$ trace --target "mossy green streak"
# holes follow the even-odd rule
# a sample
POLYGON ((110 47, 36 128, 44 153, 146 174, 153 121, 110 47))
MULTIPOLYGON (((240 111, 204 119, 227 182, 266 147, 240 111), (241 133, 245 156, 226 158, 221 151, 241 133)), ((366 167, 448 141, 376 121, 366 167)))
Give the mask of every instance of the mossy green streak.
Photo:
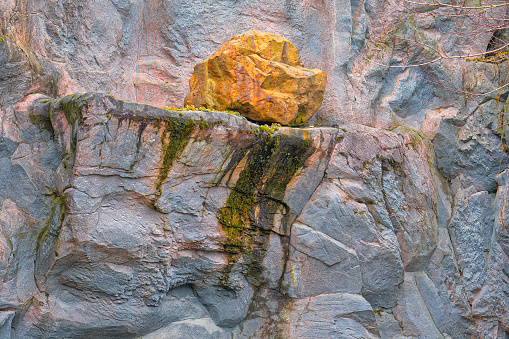
POLYGON ((252 220, 251 212, 256 200, 257 184, 261 182, 264 173, 270 164, 270 161, 279 144, 281 136, 269 139, 265 138, 255 146, 251 160, 247 167, 242 172, 237 182, 235 187, 229 196, 225 205, 218 213, 218 220, 226 233, 227 240, 224 244, 224 249, 227 254, 232 255, 239 253, 243 245, 244 240, 242 236, 252 220))
POLYGON ((179 118, 165 118, 161 128, 163 129, 161 136, 161 140, 163 153, 162 158, 162 166, 156 187, 156 196, 158 199, 161 195, 161 188, 163 183, 167 178, 172 166, 174 160, 183 150, 189 141, 190 136, 197 124, 194 120, 190 120, 179 118))
POLYGON ((224 207, 219 210, 217 216, 218 220, 226 234, 226 240, 223 245, 223 249, 227 253, 229 263, 234 262, 239 254, 247 254, 253 252, 256 247, 263 252, 264 248, 258 248, 262 245, 272 226, 273 218, 279 207, 285 205, 282 201, 286 187, 297 171, 302 167, 307 156, 307 152, 312 144, 308 141, 280 135, 275 137, 265 136, 252 149, 248 165, 241 173, 235 187, 230 194, 224 207), (258 207, 258 217, 254 215, 255 207, 258 207))
POLYGON ((55 242, 59 235, 62 223, 67 212, 67 206, 65 201, 65 197, 60 196, 56 193, 52 193, 54 195, 51 207, 51 212, 44 226, 38 235, 37 239, 36 248, 36 252, 39 256, 40 251, 45 250, 49 247, 55 242))

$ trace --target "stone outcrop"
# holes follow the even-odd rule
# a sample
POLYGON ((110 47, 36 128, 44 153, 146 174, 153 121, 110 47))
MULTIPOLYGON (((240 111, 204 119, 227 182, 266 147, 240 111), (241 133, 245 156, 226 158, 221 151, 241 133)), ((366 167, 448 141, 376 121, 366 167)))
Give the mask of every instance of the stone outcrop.
MULTIPOLYGON (((477 333, 492 333, 486 322, 505 324, 504 313, 484 314, 482 322, 474 322, 464 292, 484 287, 497 269, 484 278, 468 271, 472 263, 484 259, 476 253, 484 229, 457 231, 450 239, 441 216, 451 211, 435 166, 432 143, 419 132, 406 128, 388 131, 352 124, 337 128, 271 129, 257 126, 237 116, 222 112, 174 111, 121 101, 102 94, 82 94, 50 100, 34 94, 16 109, 20 135, 2 139, 2 175, 16 186, 1 186, 2 207, 0 217, 4 283, 0 286, 2 331, 15 333, 15 338, 66 337, 214 338, 327 337, 393 338, 397 332, 416 337, 467 337, 477 333), (464 266, 462 279, 455 264, 454 250, 464 266)), ((473 215, 489 204, 490 193, 472 196, 473 215)), ((502 302, 493 291, 486 292, 478 307, 502 302)), ((498 227, 500 242, 505 247, 503 226, 498 227)))
POLYGON ((184 104, 189 106, 202 107, 221 111, 228 110, 238 111, 251 120, 262 122, 275 122, 285 125, 296 126, 304 124, 318 109, 322 103, 326 82, 326 75, 320 70, 303 68, 300 62, 297 50, 291 42, 277 35, 252 30, 234 37, 208 58, 195 66, 190 82, 191 91, 185 99, 184 104))

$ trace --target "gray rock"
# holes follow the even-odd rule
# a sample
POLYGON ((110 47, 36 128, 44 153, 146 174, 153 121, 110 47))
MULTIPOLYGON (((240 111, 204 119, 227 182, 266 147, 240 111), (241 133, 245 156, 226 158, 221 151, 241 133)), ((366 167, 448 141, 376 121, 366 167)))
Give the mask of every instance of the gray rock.
POLYGON ((245 319, 236 327, 232 331, 232 338, 246 338, 260 339, 269 337, 288 337, 287 329, 285 328, 292 311, 292 299, 285 296, 275 290, 262 287, 256 290, 249 312, 245 319))
POLYGON ((432 144, 417 132, 403 127, 391 132, 352 124, 341 128, 280 129, 264 137, 257 126, 234 115, 216 112, 178 112, 121 101, 103 94, 84 94, 60 98, 50 103, 53 134, 47 132, 48 125, 34 126, 27 116, 32 113, 47 119, 48 104, 35 97, 19 109, 21 122, 41 132, 33 136, 18 133, 4 139, 1 161, 12 175, 15 165, 24 170, 23 180, 33 186, 13 186, 2 191, 0 246, 5 253, 14 253, 14 261, 2 255, 0 263, 6 272, 0 295, 4 308, 19 310, 11 323, 20 339, 47 336, 81 338, 94 337, 236 337, 241 338, 330 336, 371 338, 404 335, 412 337, 465 337, 475 334, 498 335, 507 322, 504 294, 507 286, 502 218, 495 219, 496 227, 491 227, 493 194, 458 185, 450 191, 456 197, 450 225, 444 227, 449 221, 449 187, 433 169, 432 144), (270 140, 284 140, 276 147, 287 147, 286 140, 310 140, 297 168, 278 190, 270 189, 283 149, 276 148, 258 182, 252 181, 255 199, 246 220, 257 221, 238 235, 242 241, 233 255, 225 245, 235 234, 218 216, 231 201, 256 152, 270 140), (472 298, 467 261, 480 262, 486 268, 478 296, 472 298), (452 230, 468 222, 469 212, 483 218, 486 228, 464 227, 465 233, 452 230), (483 262, 474 239, 491 240, 490 257, 483 262), (190 125, 189 134, 171 134, 172 122, 183 128, 190 125), (30 205, 29 194, 40 199, 40 209, 30 205), (179 143, 173 154, 168 143, 175 138, 179 143))
POLYGON ((3 311, 1 312, 0 313, 0 338, 3 339, 11 339, 12 337, 12 322, 15 315, 15 311, 3 311))
POLYGON ((439 291, 428 275, 422 272, 415 273, 415 281, 424 302, 437 328, 445 337, 448 335, 452 337, 469 337, 475 332, 472 326, 463 315, 464 315, 461 308, 457 307, 441 295, 439 291))
POLYGON ((169 339, 173 338, 192 339, 196 338, 211 339, 224 339, 231 338, 231 335, 215 325, 209 318, 202 318, 204 319, 188 320, 174 322, 170 325, 144 336, 139 337, 139 339, 169 339))
MULTIPOLYGON (((417 31, 419 36, 439 43, 444 51, 454 50, 465 55, 481 49, 485 51, 492 34, 483 34, 473 43, 465 44, 462 38, 446 33, 448 28, 474 30, 476 26, 454 18, 447 21, 430 24, 429 13, 434 8, 414 12, 414 21, 406 20, 405 11, 396 4, 388 6, 372 1, 348 1, 340 0, 328 3, 311 4, 278 0, 254 4, 242 2, 212 3, 205 1, 176 0, 170 3, 148 3, 141 1, 85 1, 78 5, 61 2, 53 3, 45 1, 30 5, 31 19, 25 23, 17 13, 24 13, 26 2, 2 4, 1 11, 6 35, 21 41, 28 38, 21 32, 30 32, 30 51, 41 58, 39 62, 48 70, 47 80, 39 86, 62 95, 85 89, 92 91, 103 90, 123 99, 159 105, 180 105, 188 91, 188 82, 195 64, 209 56, 233 36, 251 29, 263 30, 285 36, 296 46, 303 62, 311 67, 325 70, 329 80, 322 108, 316 120, 321 123, 333 124, 355 121, 366 124, 377 124, 387 127, 399 122, 415 128, 427 123, 426 117, 432 116, 432 122, 437 120, 436 106, 461 98, 461 94, 445 90, 461 83, 463 60, 427 65, 427 69, 389 68, 385 65, 421 60, 424 56, 420 45, 406 46, 399 40, 393 52, 379 46, 381 39, 378 34, 386 27, 401 26, 401 34, 417 31), (366 54, 375 54, 378 64, 366 62, 366 54), (431 75, 438 77, 442 85, 436 83, 431 75), (195 29, 196 22, 201 22, 200 29, 195 29), (72 24, 66 20, 70 17, 74 18, 72 24)), ((483 87, 496 84, 495 70, 489 65, 468 63, 473 74, 487 74, 484 84, 476 84, 474 80, 463 75, 463 80, 469 85, 483 87)), ((24 59, 23 67, 35 64, 24 59)))
MULTIPOLYGON (((29 306, 37 289, 37 285, 45 280, 44 274, 51 256, 51 248, 58 235, 62 214, 59 197, 53 182, 53 174, 60 161, 49 124, 48 105, 40 101, 47 97, 40 95, 29 95, 14 107, 9 92, 20 86, 28 86, 21 77, 18 85, 8 84, 16 78, 7 80, 7 87, 3 87, 6 83, 2 82, 2 101, 6 105, 0 114, 1 138, 0 165, 0 270, 1 274, 0 293, 0 305, 7 315, 1 330, 2 337, 11 338, 11 325, 13 318, 29 306)), ((6 67, 13 72, 17 72, 16 67, 25 68, 28 64, 17 62, 9 64, 12 60, 0 67, 6 67)), ((14 46, 10 45, 11 53, 16 53, 14 46)))
POLYGON ((327 293, 335 293, 339 292, 346 293, 360 293, 362 286, 362 278, 361 271, 357 257, 350 257, 334 266, 329 266, 319 260, 313 258, 291 247, 290 251, 289 258, 284 277, 284 285, 288 290, 289 295, 296 298, 310 296, 327 293))
POLYGON ((487 263, 486 276, 486 282, 472 300, 472 314, 480 319, 476 324, 478 327, 478 331, 489 337, 502 338, 507 335, 507 330, 504 334, 505 329, 509 323, 509 316, 508 312, 509 302, 507 295, 509 288, 509 277, 507 273, 509 270, 507 263, 508 258, 502 250, 499 244, 493 240, 490 251, 490 255, 487 263))
POLYGON ((357 256, 355 250, 347 247, 340 242, 320 232, 315 231, 310 227, 298 223, 294 223, 292 227, 292 237, 294 236, 292 243, 296 250, 322 262, 328 266, 332 266, 341 262, 350 259, 357 263, 357 256))
POLYGON ((318 242, 325 238, 321 233, 340 243, 343 247, 354 250, 357 255, 363 279, 363 294, 374 306, 393 307, 396 303, 394 293, 403 278, 403 264, 411 271, 425 266, 436 245, 438 228, 436 212, 437 206, 437 193, 430 164, 432 147, 428 140, 417 132, 409 129, 397 129, 397 133, 385 132, 359 126, 350 126, 338 133, 340 141, 333 150, 326 172, 328 180, 322 182, 299 215, 296 234, 299 242, 293 242, 296 249, 329 265, 337 261, 328 247, 306 244, 306 242, 318 242), (310 228, 305 233, 301 232, 306 227, 310 228))
POLYGON ((279 235, 273 233, 270 236, 267 252, 263 260, 262 265, 264 272, 264 278, 266 279, 266 283, 269 288, 274 289, 278 289, 284 272, 284 250, 282 245, 281 238, 279 235))
POLYGON ((459 268, 462 275, 462 279, 466 289, 470 291, 480 289, 484 283, 487 266, 487 254, 490 249, 493 230, 493 202, 494 196, 484 191, 475 194, 458 201, 456 203, 451 221, 448 227, 451 235, 451 239, 454 246, 459 268))
MULTIPOLYGON (((441 174, 450 181, 456 178, 460 178, 462 187, 472 187, 473 193, 481 191, 495 192, 498 186, 497 175, 499 171, 507 166, 507 157, 499 158, 503 152, 499 136, 491 131, 499 126, 496 120, 496 104, 493 99, 483 105, 473 100, 466 113, 455 119, 451 118, 442 120, 439 124, 433 141, 436 153, 436 165, 441 174)), ((456 192, 453 186, 453 196, 456 192)))
POLYGON ((386 311, 382 309, 377 309, 375 313, 378 328, 379 328, 381 338, 393 338, 397 339, 408 338, 414 338, 413 336, 409 336, 403 335, 403 329, 401 323, 397 321, 391 311, 386 311))
POLYGON ((199 288, 200 287, 195 286, 195 290, 201 302, 207 309, 215 324, 222 327, 233 327, 240 323, 246 316, 252 301, 253 295, 253 289, 244 279, 243 287, 239 288, 236 290, 228 290, 220 286, 207 286, 199 288))
POLYGON ((365 299, 358 295, 339 293, 331 293, 333 294, 319 295, 314 297, 299 299, 295 301, 293 306, 296 310, 292 314, 289 320, 287 333, 288 337, 295 338, 303 338, 318 337, 325 338, 329 337, 340 338, 378 338, 378 332, 374 313, 370 305, 365 299))
POLYGON ((507 212, 507 207, 508 201, 503 197, 507 196, 508 184, 507 180, 509 174, 507 170, 500 173, 499 178, 499 189, 496 196, 494 201, 495 203, 495 228, 496 240, 504 251, 505 255, 509 256, 509 227, 507 227, 506 221, 508 217, 507 212))
MULTIPOLYGON (((170 292, 181 286, 188 293, 195 285, 239 288, 244 275, 254 290, 252 307, 232 333, 239 337, 284 336, 285 316, 292 317, 290 293, 306 293, 306 298, 328 290, 360 293, 380 314, 380 336, 387 337, 433 335, 458 338, 506 338, 509 325, 507 314, 508 233, 505 226, 507 161, 500 136, 507 137, 501 110, 507 98, 506 88, 494 92, 508 63, 470 62, 458 59, 407 69, 386 66, 426 61, 422 47, 402 38, 394 44, 386 32, 393 30, 404 37, 417 37, 450 55, 469 55, 490 50, 492 36, 505 37, 501 31, 476 35, 476 40, 449 32, 478 32, 479 24, 460 17, 438 17, 443 7, 413 6, 381 1, 204 1, 176 0, 163 2, 131 0, 60 1, 1 1, 0 5, 0 304, 19 338, 53 336, 94 337, 138 337, 168 326, 163 332, 175 337, 191 333, 200 338, 224 333, 198 299, 184 293, 175 297, 196 311, 189 319, 165 318, 145 310, 161 308, 170 292), (223 251, 226 232, 216 219, 246 166, 257 137, 240 132, 258 128, 239 117, 213 112, 181 112, 186 118, 223 123, 196 132, 179 152, 166 176, 162 175, 164 152, 157 118, 179 118, 178 113, 95 95, 42 102, 56 97, 82 91, 101 90, 121 98, 162 106, 181 105, 194 64, 207 57, 232 36, 254 28, 282 35, 296 45, 304 64, 325 70, 329 78, 324 103, 311 124, 347 124, 338 128, 281 129, 273 134, 311 141, 312 150, 274 202, 279 206, 263 220, 265 229, 249 238, 254 251, 237 260, 228 280, 228 255, 223 251), (404 125, 422 130, 433 140, 433 147, 413 131, 398 129, 390 131, 351 124, 354 122, 386 129, 404 125), (328 266, 338 260, 338 244, 356 252, 353 258, 328 266), (313 229, 307 233, 291 232, 295 223, 313 229), (464 91, 492 93, 484 96, 468 96, 464 91)), ((373 335, 364 322, 340 317, 341 329, 353 328, 353 335, 373 335)), ((505 16, 505 6, 491 14, 505 16)))
POLYGON ((439 234, 439 241, 437 247, 430 259, 429 265, 426 271, 426 275, 422 274, 417 277, 417 281, 422 294, 427 296, 424 299, 429 310, 437 326, 443 334, 455 335, 459 337, 470 337, 475 331, 473 324, 469 319, 471 316, 471 307, 468 300, 468 294, 462 281, 462 277, 457 263, 452 243, 447 229, 440 229, 439 234), (427 279, 429 276, 433 284, 427 279))
POLYGON ((192 331, 200 331, 212 329, 219 330, 212 323, 205 308, 194 295, 191 287, 183 286, 171 291, 161 299, 159 307, 152 307, 140 304, 132 298, 126 301, 106 302, 107 306, 92 299, 84 299, 76 295, 72 289, 64 288, 52 294, 37 311, 33 306, 27 312, 16 329, 16 336, 22 338, 38 338, 46 336, 64 338, 86 338, 95 337, 108 338, 123 337, 132 338, 142 334, 152 332, 171 324, 175 324, 175 331, 181 326, 185 327, 188 321, 192 331), (202 323, 208 326, 198 326, 202 323), (196 321, 196 327, 192 324, 196 321))
MULTIPOLYGON (((400 295, 398 298, 398 304, 393 310, 394 316, 401 324, 403 331, 402 335, 409 336, 414 336, 418 338, 445 338, 439 329, 438 329, 433 317, 426 305, 426 299, 427 295, 421 293, 420 287, 418 283, 420 277, 421 284, 424 278, 420 272, 410 273, 405 273, 405 279, 401 287, 400 295)), ((439 314, 434 317, 439 317, 439 314)))

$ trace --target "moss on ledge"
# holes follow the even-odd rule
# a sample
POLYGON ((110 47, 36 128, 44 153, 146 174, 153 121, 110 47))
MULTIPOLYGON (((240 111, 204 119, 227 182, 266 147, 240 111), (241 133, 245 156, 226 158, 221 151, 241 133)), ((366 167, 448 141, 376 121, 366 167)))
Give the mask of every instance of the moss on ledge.
POLYGON ((274 218, 279 209, 286 216, 290 210, 283 201, 285 191, 288 184, 302 166, 309 155, 311 141, 280 135, 274 136, 264 135, 250 151, 250 156, 247 167, 242 171, 236 184, 229 196, 224 207, 218 211, 217 218, 227 236, 223 248, 231 265, 242 255, 247 256, 248 268, 257 269, 251 265, 262 260, 251 260, 265 255, 267 240, 274 223, 274 218))

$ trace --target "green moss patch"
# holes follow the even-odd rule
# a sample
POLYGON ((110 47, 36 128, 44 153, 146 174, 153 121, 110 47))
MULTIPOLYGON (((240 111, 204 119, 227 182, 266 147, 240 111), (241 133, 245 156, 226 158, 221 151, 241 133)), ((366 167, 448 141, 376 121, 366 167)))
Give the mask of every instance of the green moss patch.
MULTIPOLYGON (((269 135, 261 138, 259 142, 254 145, 250 152, 250 158, 246 167, 241 173, 235 187, 230 194, 224 207, 219 210, 217 216, 218 220, 226 234, 226 240, 222 246, 228 257, 229 264, 235 262, 240 255, 251 256, 263 256, 270 231, 273 226, 275 216, 278 210, 285 214, 289 212, 287 207, 282 200, 287 186, 296 173, 303 165, 308 156, 311 143, 305 140, 280 135, 273 137, 269 135)), ((261 260, 247 260, 252 263, 261 260)))
POLYGON ((269 166, 271 160, 279 145, 280 137, 269 139, 265 138, 253 148, 251 158, 249 164, 241 173, 234 189, 230 194, 224 207, 219 210, 217 216, 218 220, 226 234, 226 240, 223 246, 226 253, 231 256, 239 254, 244 246, 248 245, 243 236, 251 226, 252 218, 252 212, 256 199, 258 186, 265 172, 269 166))
POLYGON ((32 124, 36 126, 41 130, 48 130, 52 131, 52 127, 51 122, 49 115, 48 116, 44 116, 32 114, 29 114, 29 118, 32 124))
POLYGON ((299 105, 298 108, 298 114, 296 118, 292 120, 289 124, 289 126, 299 126, 305 123, 305 117, 307 110, 307 106, 305 105, 299 105))
POLYGON ((190 120, 179 118, 167 118, 161 122, 160 127, 162 130, 161 140, 163 153, 162 158, 162 166, 156 186, 156 198, 161 197, 161 190, 163 182, 166 180, 171 169, 174 159, 181 154, 183 150, 188 143, 191 134, 194 130, 197 124, 194 120, 190 120))
MULTIPOLYGON (((223 110, 221 111, 210 109, 206 107, 195 107, 191 105, 183 108, 178 108, 171 106, 162 106, 161 108, 166 110, 182 112, 189 111, 213 112, 221 112, 237 116, 243 118, 244 120, 248 120, 240 113, 235 111, 227 110, 223 110)), ((179 113, 182 117, 184 115, 180 113, 179 113)))
POLYGON ((41 252, 49 250, 57 239, 60 233, 61 227, 67 212, 67 208, 64 196, 60 196, 56 193, 53 193, 53 199, 51 207, 51 212, 49 217, 48 217, 44 226, 40 232, 37 237, 36 250, 37 255, 41 255, 41 252))

